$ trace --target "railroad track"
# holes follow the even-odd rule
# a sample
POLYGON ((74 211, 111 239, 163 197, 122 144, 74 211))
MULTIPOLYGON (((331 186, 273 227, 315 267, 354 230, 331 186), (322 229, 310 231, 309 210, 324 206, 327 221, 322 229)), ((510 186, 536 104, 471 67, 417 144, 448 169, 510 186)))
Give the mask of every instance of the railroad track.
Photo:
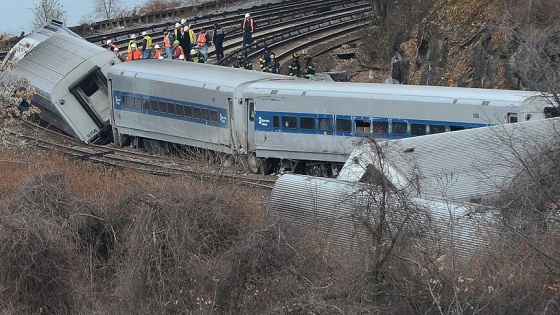
POLYGON ((149 154, 123 149, 119 149, 108 146, 87 144, 61 133, 28 121, 22 120, 25 131, 21 132, 10 132, 15 136, 25 139, 28 143, 44 149, 59 152, 77 159, 103 164, 115 168, 133 170, 161 176, 177 176, 201 180, 211 180, 267 189, 271 189, 277 179, 273 176, 263 176, 251 174, 238 170, 234 167, 228 167, 202 162, 198 159, 189 159, 149 154))
MULTIPOLYGON (((225 57, 219 64, 224 65, 230 65, 241 48, 242 35, 240 29, 241 18, 245 12, 250 11, 254 17, 257 28, 254 38, 254 43, 245 49, 254 57, 267 45, 272 47, 289 45, 290 37, 297 36, 293 41, 301 41, 301 37, 306 34, 331 33, 336 34, 347 25, 353 24, 355 28, 351 31, 358 30, 367 24, 367 15, 370 10, 371 2, 363 0, 294 0, 271 3, 246 9, 225 10, 219 13, 211 13, 203 16, 185 17, 197 30, 202 27, 210 30, 215 22, 220 23, 225 32, 224 49, 225 57)), ((153 37, 154 43, 163 42, 163 28, 173 28, 176 21, 165 21, 165 22, 153 24, 85 37, 86 40, 102 46, 108 38, 125 51, 131 34, 139 35, 144 30, 153 37)), ((305 46, 309 47, 318 43, 320 39, 313 39, 305 46)), ((295 50, 301 49, 301 45, 295 45, 295 50)), ((214 49, 210 49, 210 56, 214 55, 214 49)), ((6 52, 0 54, 0 58, 5 57, 6 52)), ((346 33, 351 29, 345 29, 346 33)))

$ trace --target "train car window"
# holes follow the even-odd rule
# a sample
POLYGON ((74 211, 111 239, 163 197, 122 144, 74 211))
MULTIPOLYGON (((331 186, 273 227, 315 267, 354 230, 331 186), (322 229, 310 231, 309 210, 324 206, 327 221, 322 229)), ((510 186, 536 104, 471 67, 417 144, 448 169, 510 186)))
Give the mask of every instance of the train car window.
POLYGON ((99 87, 95 81, 95 77, 90 77, 80 83, 79 88, 83 91, 85 95, 89 97, 99 90, 99 87))
POLYGON ((167 109, 167 103, 162 101, 160 103, 159 112, 162 113, 166 113, 167 109))
POLYGON ((202 120, 209 121, 210 119, 210 114, 208 109, 201 109, 201 116, 202 120))
POLYGON ((277 129, 280 127, 279 118, 279 116, 273 116, 273 127, 277 129))
POLYGON ((134 106, 134 99, 136 98, 128 96, 127 96, 125 100, 125 103, 126 107, 131 108, 135 107, 134 106))
POLYGON ((516 113, 509 113, 507 114, 508 122, 509 123, 514 123, 518 122, 518 118, 516 113))
POLYGON ((347 132, 351 132, 352 131, 351 126, 351 120, 347 119, 336 119, 336 127, 337 131, 347 132))
POLYGON ((157 100, 153 100, 152 99, 151 104, 150 110, 155 112, 159 111, 159 102, 157 100))
POLYGON ((417 136, 426 135, 426 125, 424 124, 411 124, 411 136, 417 136))
POLYGON ((445 132, 445 126, 443 125, 430 125, 430 134, 433 134, 445 132))
POLYGON ((249 113, 249 121, 253 122, 254 120, 255 114, 255 110, 254 101, 252 100, 248 100, 249 109, 248 107, 249 113))
POLYGON ((184 116, 186 117, 190 117, 188 118, 192 117, 192 107, 190 106, 185 105, 184 108, 184 116))
POLYGON ((142 109, 142 105, 143 99, 139 98, 135 98, 134 107, 134 108, 139 110, 142 109))
POLYGON ((365 134, 370 133, 370 122, 367 120, 360 120, 356 119, 354 122, 356 132, 359 133, 365 134))
POLYGON ((150 107, 150 102, 151 104, 150 100, 146 99, 143 99, 142 105, 142 109, 145 111, 149 111, 150 107))
POLYGON ((179 116, 184 116, 184 109, 183 105, 179 104, 176 104, 176 115, 179 116))
POLYGON ((407 133, 407 123, 401 122, 392 122, 392 134, 399 135, 406 135, 407 133))
POLYGON ((234 106, 233 99, 229 98, 228 97, 229 112, 230 118, 233 122, 234 118, 234 109, 233 111, 234 106))
POLYGON ((375 121, 373 124, 373 133, 378 134, 387 134, 389 129, 389 127, 388 122, 380 121, 375 121))
POLYGON ((297 118, 292 116, 282 116, 282 124, 283 128, 288 129, 296 129, 297 127, 297 118))
POLYGON ((314 118, 306 117, 301 117, 300 119, 300 123, 301 129, 310 130, 315 130, 315 120, 314 118))
POLYGON ((450 131, 456 131, 463 130, 466 128, 463 126, 451 126, 449 127, 450 131))
POLYGON ((333 129, 333 122, 331 118, 319 118, 318 120, 319 130, 324 131, 332 131, 333 129))
POLYGON ((201 119, 201 109, 197 107, 193 107, 193 118, 197 119, 201 119))
POLYGON ((175 105, 174 103, 168 102, 167 105, 167 113, 171 115, 175 115, 176 114, 175 105))
POLYGON ((217 111, 213 110, 211 111, 210 112, 210 121, 214 122, 218 122, 219 120, 219 116, 217 111))

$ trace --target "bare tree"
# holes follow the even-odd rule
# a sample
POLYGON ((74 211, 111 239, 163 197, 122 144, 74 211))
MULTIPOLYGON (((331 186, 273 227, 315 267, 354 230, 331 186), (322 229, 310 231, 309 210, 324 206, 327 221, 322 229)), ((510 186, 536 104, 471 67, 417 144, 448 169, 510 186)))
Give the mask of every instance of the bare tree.
POLYGON ((48 23, 52 20, 57 20, 62 22, 66 22, 66 11, 63 10, 63 6, 56 0, 42 0, 32 8, 34 15, 33 28, 37 29, 41 27, 46 23, 48 23))
POLYGON ((123 12, 122 5, 122 0, 95 0, 95 4, 94 15, 100 18, 109 20, 117 16, 123 12))

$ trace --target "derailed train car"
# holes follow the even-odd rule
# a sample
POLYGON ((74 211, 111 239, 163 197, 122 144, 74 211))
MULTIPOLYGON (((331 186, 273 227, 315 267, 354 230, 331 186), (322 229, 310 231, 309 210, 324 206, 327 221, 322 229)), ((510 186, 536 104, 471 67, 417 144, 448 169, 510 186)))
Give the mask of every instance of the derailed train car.
POLYGON ((36 91, 30 102, 41 110, 39 115, 42 120, 69 135, 88 143, 106 143, 111 141, 112 137, 110 122, 110 100, 108 94, 106 75, 110 67, 120 62, 114 53, 88 42, 59 23, 54 22, 47 25, 24 38, 11 50, 3 62, 6 67, 13 61, 13 67, 2 81, 7 85, 11 85, 16 88, 13 83, 20 78, 25 78, 36 91))
POLYGON ((422 86, 410 86, 379 84, 317 82, 292 77, 225 67, 168 60, 141 60, 117 65, 110 70, 108 76, 112 101, 112 119, 115 141, 120 147, 130 139, 133 143, 150 147, 165 148, 167 143, 179 144, 231 154, 246 155, 252 170, 266 173, 290 171, 323 176, 335 176, 356 144, 365 137, 396 139, 481 127, 491 125, 548 118, 557 115, 556 106, 551 97, 537 92, 422 86))

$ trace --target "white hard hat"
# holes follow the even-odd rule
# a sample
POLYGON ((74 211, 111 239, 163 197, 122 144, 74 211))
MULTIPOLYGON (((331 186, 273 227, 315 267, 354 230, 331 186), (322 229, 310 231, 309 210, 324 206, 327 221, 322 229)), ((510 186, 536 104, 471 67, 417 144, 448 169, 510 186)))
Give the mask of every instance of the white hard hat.
POLYGON ((156 49, 159 49, 160 48, 159 44, 157 44, 153 47, 156 49))
POLYGON ((183 18, 182 20, 181 18, 181 24, 185 24, 187 20, 183 18))
POLYGON ((248 14, 247 12, 245 15, 245 18, 249 18, 250 16, 249 12, 248 14))
POLYGON ((142 32, 142 36, 144 36, 148 34, 146 33, 148 32, 144 31, 142 32))
POLYGON ((130 37, 131 39, 135 39, 136 37, 135 33, 134 35, 133 33, 130 37))
POLYGON ((164 59, 164 57, 163 56, 159 56, 158 59, 164 59))
POLYGON ((131 44, 131 48, 137 48, 137 45, 135 44, 131 44))
POLYGON ((180 23, 175 23, 175 28, 178 28, 182 25, 180 23))
POLYGON ((106 42, 107 46, 108 45, 112 43, 112 40, 108 39, 106 42))
POLYGON ((112 50, 117 51, 120 49, 118 47, 113 47, 115 48, 112 50))
POLYGON ((185 59, 184 55, 180 55, 179 58, 180 60, 184 60, 185 59))

